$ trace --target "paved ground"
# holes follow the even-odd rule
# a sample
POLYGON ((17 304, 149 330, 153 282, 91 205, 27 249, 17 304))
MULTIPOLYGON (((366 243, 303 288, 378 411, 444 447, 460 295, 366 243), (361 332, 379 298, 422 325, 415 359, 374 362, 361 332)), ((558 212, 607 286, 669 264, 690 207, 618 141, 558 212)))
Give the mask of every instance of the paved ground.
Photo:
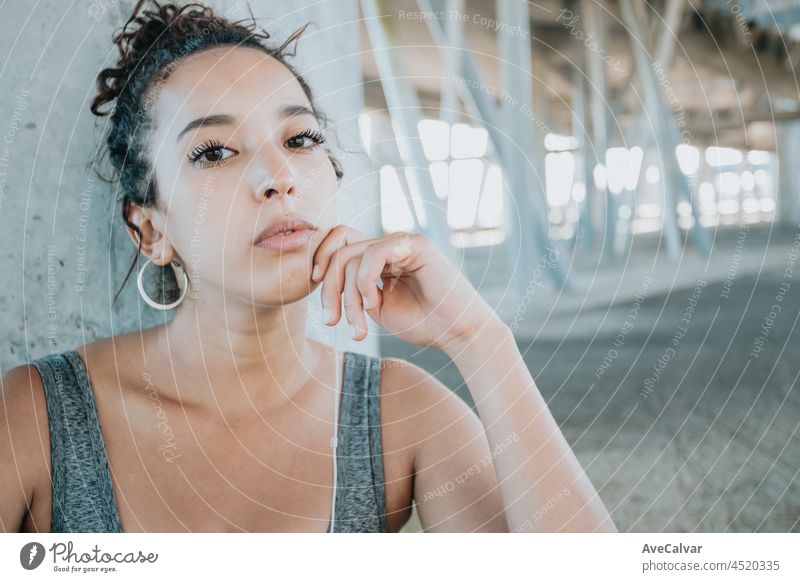
MULTIPOLYGON (((630 289, 611 304, 569 313, 557 310, 540 319, 537 332, 521 334, 517 343, 553 414, 622 531, 715 532, 800 532, 800 329, 800 258, 789 278, 784 278, 791 237, 776 238, 773 233, 751 233, 748 244, 751 251, 767 244, 772 261, 734 260, 736 237, 718 241, 715 260, 725 264, 713 277, 686 271, 667 287, 654 283, 639 303, 630 289), (704 277, 707 286, 695 289, 696 280, 704 277), (780 305, 780 312, 769 317, 772 305, 780 305), (756 358, 753 348, 764 347, 756 358), (681 322, 693 305, 689 320, 681 322), (629 332, 618 340, 622 328, 629 332), (634 317, 631 310, 641 304, 634 317)), ((426 368, 472 403, 455 367, 439 351, 418 349, 391 338, 382 338, 382 355, 407 358, 426 368)), ((407 529, 419 528, 415 521, 407 529)))

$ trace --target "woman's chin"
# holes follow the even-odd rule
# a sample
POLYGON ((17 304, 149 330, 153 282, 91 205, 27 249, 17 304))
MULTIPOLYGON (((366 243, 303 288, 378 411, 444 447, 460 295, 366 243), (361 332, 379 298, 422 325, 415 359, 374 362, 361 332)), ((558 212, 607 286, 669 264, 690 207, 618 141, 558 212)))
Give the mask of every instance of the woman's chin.
POLYGON ((284 279, 289 278, 304 277, 307 273, 309 280, 316 248, 307 247, 291 252, 281 252, 271 249, 255 249, 251 256, 246 258, 244 265, 252 271, 252 275, 255 279, 259 273, 268 273, 273 279, 278 273, 284 279))
POLYGON ((277 307, 294 303, 308 297, 316 288, 319 284, 310 280, 310 274, 303 280, 299 279, 295 281, 286 281, 278 287, 273 286, 260 292, 256 290, 253 295, 249 297, 255 307, 277 307))

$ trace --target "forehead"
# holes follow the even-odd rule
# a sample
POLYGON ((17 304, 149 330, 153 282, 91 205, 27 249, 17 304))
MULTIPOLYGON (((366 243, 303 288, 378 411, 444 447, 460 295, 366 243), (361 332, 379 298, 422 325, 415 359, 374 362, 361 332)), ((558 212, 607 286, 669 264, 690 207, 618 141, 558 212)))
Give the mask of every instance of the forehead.
POLYGON ((257 49, 231 46, 220 46, 188 56, 182 60, 160 86, 154 106, 154 117, 171 126, 169 131, 174 132, 180 131, 179 121, 222 111, 235 115, 241 119, 258 115, 275 115, 282 104, 289 102, 311 106, 299 82, 289 69, 278 60, 257 49))

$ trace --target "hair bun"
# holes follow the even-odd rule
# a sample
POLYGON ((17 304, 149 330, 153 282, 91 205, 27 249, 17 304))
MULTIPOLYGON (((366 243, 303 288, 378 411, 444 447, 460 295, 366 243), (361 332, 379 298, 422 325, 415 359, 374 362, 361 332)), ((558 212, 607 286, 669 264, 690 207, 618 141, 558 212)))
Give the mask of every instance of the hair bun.
POLYGON ((155 52, 159 45, 168 44, 172 35, 182 36, 193 31, 199 33, 198 24, 204 24, 205 28, 221 24, 221 19, 215 16, 209 7, 194 3, 178 6, 171 3, 162 5, 156 0, 138 0, 129 19, 122 28, 113 35, 113 42, 117 47, 119 55, 115 66, 104 68, 97 76, 98 93, 92 101, 90 109, 96 116, 104 116, 111 113, 111 108, 102 112, 101 107, 119 98, 135 70, 147 57, 155 52), (153 4, 152 8, 142 10, 143 6, 149 2, 153 4))

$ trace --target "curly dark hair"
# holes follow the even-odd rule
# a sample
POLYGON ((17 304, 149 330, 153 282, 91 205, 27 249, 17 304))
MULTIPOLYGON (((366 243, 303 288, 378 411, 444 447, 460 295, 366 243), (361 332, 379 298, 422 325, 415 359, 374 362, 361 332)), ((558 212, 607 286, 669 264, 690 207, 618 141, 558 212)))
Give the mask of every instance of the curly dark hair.
MULTIPOLYGON (((327 117, 314 106, 311 89, 303 78, 285 59, 296 54, 288 48, 298 40, 310 23, 296 30, 279 46, 268 44, 271 35, 265 30, 257 31, 254 17, 233 22, 215 14, 211 8, 194 2, 180 6, 172 3, 162 4, 156 0, 138 0, 128 21, 112 38, 120 53, 115 66, 103 69, 97 76, 98 93, 91 103, 91 112, 99 117, 111 114, 108 133, 105 141, 107 152, 114 174, 107 181, 119 181, 121 211, 124 222, 139 235, 139 247, 124 279, 114 297, 113 306, 136 265, 141 252, 142 242, 140 229, 128 219, 128 213, 133 204, 145 207, 160 207, 155 177, 148 155, 147 140, 153 121, 149 113, 158 88, 185 57, 221 45, 248 47, 261 50, 286 66, 297 79, 310 103, 315 116, 321 125, 327 125, 327 117), (101 110, 103 106, 115 100, 113 110, 101 110), (144 11, 144 4, 153 4, 144 11)), ((175 300, 178 289, 173 270, 166 264, 157 276, 161 303, 175 300)), ((342 166, 328 149, 328 155, 339 181, 343 178, 342 166)))

